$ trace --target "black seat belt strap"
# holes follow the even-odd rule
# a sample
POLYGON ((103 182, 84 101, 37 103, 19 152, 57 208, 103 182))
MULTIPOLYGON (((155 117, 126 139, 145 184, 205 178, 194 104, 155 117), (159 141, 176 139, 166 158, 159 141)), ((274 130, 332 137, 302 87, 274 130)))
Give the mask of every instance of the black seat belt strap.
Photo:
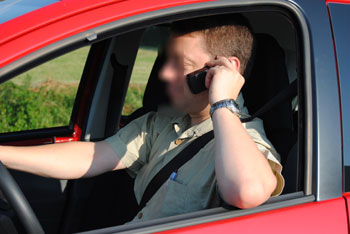
POLYGON ((170 177, 171 173, 176 171, 183 165, 197 154, 201 148, 203 148, 208 142, 214 138, 214 134, 213 130, 208 132, 196 139, 191 143, 177 155, 160 170, 153 178, 148 185, 143 195, 139 206, 140 211, 146 204, 166 181, 170 177))
POLYGON ((253 114, 249 117, 242 119, 241 118, 241 122, 248 122, 272 109, 277 105, 284 102, 286 100, 293 97, 297 96, 297 79, 296 79, 285 88, 281 91, 275 96, 271 99, 253 114))

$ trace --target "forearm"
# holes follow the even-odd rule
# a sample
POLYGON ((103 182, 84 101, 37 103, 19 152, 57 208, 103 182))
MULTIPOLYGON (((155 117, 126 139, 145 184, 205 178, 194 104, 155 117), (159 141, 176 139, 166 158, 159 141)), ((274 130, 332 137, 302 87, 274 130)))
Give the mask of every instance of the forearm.
POLYGON ((215 111, 213 115, 213 120, 216 143, 215 150, 215 169, 220 192, 224 200, 230 204, 242 208, 249 208, 259 205, 268 199, 275 188, 277 181, 264 155, 260 152, 255 143, 242 125, 238 117, 225 108, 222 108, 215 111))
POLYGON ((53 144, 40 146, 16 147, 0 146, 0 159, 7 167, 18 170, 24 171, 43 176, 61 179, 72 179, 97 175, 110 170, 123 168, 118 159, 105 142, 94 143, 92 142, 69 142, 71 143, 53 144))

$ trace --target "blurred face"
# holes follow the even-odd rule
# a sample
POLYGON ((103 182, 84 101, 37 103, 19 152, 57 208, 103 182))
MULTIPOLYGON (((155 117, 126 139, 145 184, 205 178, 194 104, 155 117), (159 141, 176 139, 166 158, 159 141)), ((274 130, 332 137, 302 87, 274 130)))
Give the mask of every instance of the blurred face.
POLYGON ((186 75, 205 66, 206 62, 211 61, 211 57, 204 49, 204 43, 201 35, 197 33, 192 33, 181 36, 171 36, 169 42, 167 49, 167 59, 159 74, 161 79, 166 82, 167 93, 174 107, 186 113, 193 114, 201 111, 208 106, 208 90, 198 94, 192 94, 186 82, 186 75))

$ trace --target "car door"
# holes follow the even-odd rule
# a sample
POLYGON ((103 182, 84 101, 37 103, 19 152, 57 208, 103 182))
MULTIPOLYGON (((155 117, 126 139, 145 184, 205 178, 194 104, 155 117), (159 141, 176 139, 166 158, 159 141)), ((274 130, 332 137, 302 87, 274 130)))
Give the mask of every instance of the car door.
MULTIPOLYGON (((329 20, 326 3, 322 1, 294 1, 291 6, 283 0, 273 6, 287 7, 294 14, 289 20, 297 18, 294 25, 296 31, 298 48, 296 54, 298 67, 296 68, 299 81, 298 101, 298 124, 299 130, 297 152, 302 162, 302 189, 291 192, 272 199, 262 206, 247 210, 236 210, 231 207, 217 208, 166 218, 93 231, 88 233, 112 233, 116 232, 135 233, 146 233, 150 232, 165 233, 211 233, 215 232, 226 233, 236 232, 249 233, 263 232, 276 233, 348 233, 347 206, 342 196, 341 175, 342 163, 340 121, 338 88, 336 80, 337 75, 332 40, 332 31, 329 25, 329 20)), ((199 16, 200 12, 193 11, 192 17, 199 16)), ((259 19, 263 22, 271 15, 267 15, 259 19)), ((265 1, 257 1, 256 6, 260 6, 265 1)), ((272 27, 274 22, 264 24, 272 27)), ((290 173, 286 180, 293 179, 290 173)), ((217 8, 211 12, 220 13, 217 8)), ((248 12, 246 16, 253 21, 254 17, 250 18, 248 12)), ((252 3, 250 10, 255 9, 252 3)), ((286 165, 285 170, 290 166, 286 165)))
MULTIPOLYGON (((79 104, 74 110, 69 132, 60 134, 50 132, 36 138, 33 132, 28 132, 30 140, 27 145, 77 140, 82 136, 81 140, 101 140, 118 130, 123 102, 128 82, 121 84, 113 84, 113 67, 111 63, 111 51, 107 50, 126 33, 136 33, 141 29, 157 24, 161 25, 176 20, 213 14, 242 12, 255 23, 262 32, 280 36, 279 43, 295 37, 297 41, 292 57, 288 57, 287 62, 296 61, 289 71, 299 82, 297 123, 298 131, 298 143, 295 153, 301 161, 301 167, 293 168, 303 172, 298 180, 301 185, 259 207, 247 210, 237 210, 232 207, 221 207, 170 217, 96 231, 90 233, 141 232, 167 232, 171 233, 186 232, 237 232, 254 233, 258 232, 287 233, 332 233, 348 233, 346 206, 341 191, 341 155, 340 128, 338 88, 334 80, 336 73, 335 62, 327 58, 334 56, 326 4, 322 1, 257 1, 252 2, 240 1, 227 1, 203 2, 195 4, 184 1, 170 1, 162 4, 155 1, 127 1, 102 3, 97 7, 88 0, 89 10, 82 11, 84 5, 82 2, 62 1, 46 8, 51 14, 60 19, 43 27, 40 20, 35 21, 35 29, 18 37, 3 45, 0 50, 8 53, 9 58, 4 58, 4 53, 0 53, 0 64, 4 65, 2 80, 9 79, 16 70, 23 70, 49 58, 83 46, 93 44, 92 50, 86 64, 81 89, 76 100, 79 104), (284 28, 280 20, 286 16, 283 22, 287 22, 293 33, 285 36, 274 29, 273 24, 280 29, 284 28), (110 87, 114 87, 119 93, 111 95, 110 87), (30 139, 47 139, 36 143, 30 139), (63 18, 58 13, 69 12, 63 18), (333 105, 322 105, 325 103, 337 103, 333 105), (333 120, 333 126, 329 124, 329 119, 333 120)), ((79 203, 79 196, 68 197, 68 206, 74 209, 65 211, 63 223, 69 226, 76 224, 67 222, 79 217, 85 205, 91 207, 90 203, 79 203)), ((16 138, 23 142, 24 138, 11 137, 5 136, 7 143, 15 144, 16 138)), ((133 63, 133 55, 124 61, 122 55, 116 57, 127 64, 133 63)), ((131 71, 120 65, 119 70, 127 76, 131 71)), ((16 20, 26 26, 29 16, 16 20)), ((56 194, 60 193, 59 182, 55 180, 56 194)), ((283 44, 285 51, 291 49, 288 44, 283 44)), ((118 42, 132 42, 131 37, 118 42)), ((295 177, 293 169, 288 181, 295 177)), ((112 202, 102 195, 108 205, 112 202)), ((80 190, 80 195, 85 196, 85 190, 80 190)), ((117 48, 121 51, 126 48, 121 45, 117 48)), ((48 21, 49 17, 40 16, 48 21)), ((101 214, 95 213, 93 218, 101 214)))
POLYGON ((342 120, 343 160, 344 165, 343 172, 343 188, 344 196, 346 200, 348 209, 350 204, 350 163, 349 142, 350 126, 349 124, 350 110, 348 101, 350 97, 349 95, 350 85, 349 78, 350 74, 349 63, 350 55, 349 57, 350 49, 349 42, 350 38, 350 34, 346 24, 350 19, 349 15, 350 11, 350 3, 341 3, 330 1, 328 5, 333 32, 334 48, 336 52, 336 56, 338 72, 338 77, 340 96, 341 100, 342 120))
MULTIPOLYGON (((85 46, 72 51, 64 51, 62 55, 52 59, 12 78, 0 85, 1 107, 2 111, 0 140, 2 145, 23 146, 33 146, 47 144, 57 144, 81 140, 90 141, 97 141, 105 138, 105 135, 111 135, 119 129, 119 120, 122 109, 121 103, 125 95, 128 81, 137 50, 141 30, 136 31, 96 43, 90 46, 85 46), (81 138, 82 133, 85 137, 81 138)), ((87 204, 83 202, 92 195, 91 186, 97 181, 105 180, 106 177, 99 177, 88 180, 59 180, 46 178, 27 173, 11 170, 13 176, 31 205, 46 233, 71 233, 82 217, 85 220, 81 204, 88 210, 99 207, 97 199, 95 204, 87 204)), ((106 200, 106 206, 110 205, 110 200, 106 200)), ((83 225, 91 228, 91 223, 83 225)), ((104 192, 109 192, 105 188, 100 189, 104 192)), ((121 183, 126 183, 127 177, 121 183)), ((125 172, 120 177, 126 176, 125 172)))
MULTIPOLYGON (((83 95, 86 91, 86 86, 87 80, 82 78, 90 47, 83 47, 35 67, 26 72, 18 75, 0 85, 0 97, 1 101, 0 108, 0 144, 4 145, 21 146, 32 146, 46 144, 53 144, 80 140, 81 128, 83 122, 82 113, 88 100, 84 99, 83 95)), ((61 222, 62 217, 65 205, 67 201, 65 189, 67 181, 46 178, 27 173, 11 170, 11 173, 22 190, 47 233, 56 233, 61 222)))

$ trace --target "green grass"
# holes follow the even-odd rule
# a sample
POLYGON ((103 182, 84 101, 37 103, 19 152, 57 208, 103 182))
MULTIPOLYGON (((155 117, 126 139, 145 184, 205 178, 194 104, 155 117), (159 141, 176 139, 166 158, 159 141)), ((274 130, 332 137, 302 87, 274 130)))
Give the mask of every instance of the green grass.
POLYGON ((131 83, 134 84, 146 84, 148 79, 154 62, 157 56, 157 49, 155 48, 149 47, 145 47, 139 49, 137 57, 135 61, 133 72, 131 78, 131 83))
MULTIPOLYGON (((65 126, 69 124, 71 114, 77 89, 85 63, 89 48, 82 48, 75 51, 50 61, 18 76, 11 80, 0 85, 0 133, 45 128, 59 126, 65 126)), ((123 115, 128 115, 138 108, 142 106, 142 99, 146 83, 155 59, 157 55, 157 50, 152 48, 147 47, 140 49, 136 59, 123 111, 123 115)))
POLYGON ((125 102, 122 113, 122 115, 128 115, 130 114, 137 109, 141 107, 142 107, 142 98, 144 93, 145 85, 141 84, 131 84, 130 83, 129 88, 125 101, 125 102))
MULTIPOLYGON (((53 80, 62 83, 79 83, 83 70, 89 49, 89 47, 84 47, 79 49, 65 55, 59 57, 41 65, 16 77, 12 80, 14 83, 19 84, 27 83, 26 79, 28 76, 31 77, 31 86, 36 86, 48 80, 53 80)), ((131 77, 131 83, 136 84, 146 84, 154 62, 157 56, 157 49, 152 47, 144 47, 139 49, 137 59, 136 57, 134 68, 131 77)))
POLYGON ((134 111, 142 106, 142 101, 144 93, 145 88, 155 60, 157 56, 157 49, 150 47, 139 48, 138 54, 136 58, 132 74, 130 80, 130 82, 125 102, 122 113, 124 115, 129 115, 134 111))
POLYGON ((72 83, 78 84, 80 80, 89 49, 89 47, 84 47, 79 49, 59 57, 52 60, 34 68, 16 77, 12 81, 17 84, 21 84, 28 83, 27 79, 30 77, 30 86, 37 86, 44 82, 49 80, 53 80, 62 83, 72 83))

